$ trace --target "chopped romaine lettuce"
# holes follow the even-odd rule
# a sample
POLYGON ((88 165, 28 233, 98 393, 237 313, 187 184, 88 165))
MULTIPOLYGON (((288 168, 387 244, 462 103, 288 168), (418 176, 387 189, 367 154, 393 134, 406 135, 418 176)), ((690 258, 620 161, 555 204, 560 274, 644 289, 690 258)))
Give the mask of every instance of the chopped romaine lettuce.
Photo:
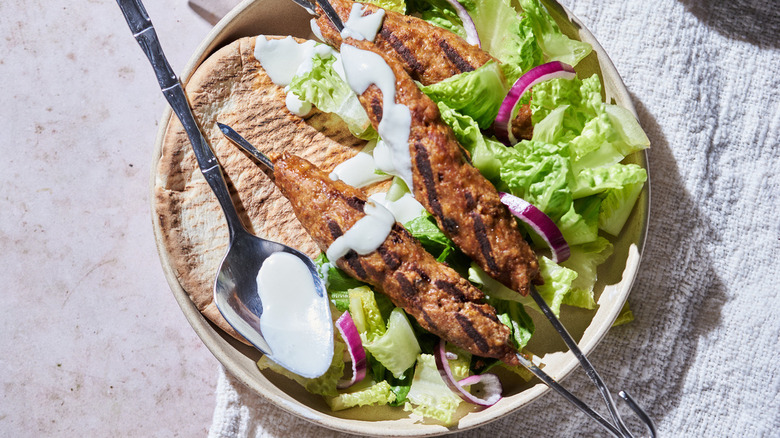
POLYGON ((530 20, 528 14, 519 14, 511 5, 510 0, 482 0, 464 4, 472 19, 479 35, 482 47, 502 63, 502 67, 508 83, 512 84, 525 72, 534 66, 542 63, 542 48, 537 36, 534 32, 534 23, 530 20))
MULTIPOLYGON (((577 273, 570 269, 560 266, 545 256, 539 256, 540 273, 546 284, 536 287, 539 293, 550 307, 555 315, 559 315, 561 305, 565 296, 570 292, 572 281, 577 277, 577 273)), ((473 264, 469 270, 469 280, 479 285, 485 294, 492 300, 496 299, 514 301, 539 311, 541 311, 530 296, 523 296, 507 287, 486 274, 482 269, 473 264)))
POLYGON ((549 13, 539 0, 519 0, 523 13, 530 21, 538 43, 544 53, 545 57, 547 61, 560 61, 570 65, 575 66, 586 56, 592 51, 592 47, 587 43, 571 39, 564 35, 557 24, 549 13))
POLYGON ((472 118, 482 130, 491 127, 501 105, 508 91, 508 87, 498 64, 492 60, 477 69, 456 75, 434 84, 422 86, 421 90, 435 102, 444 104, 448 107, 472 118), (474 96, 480 96, 476 100, 474 96))
POLYGON ((439 102, 438 105, 443 121, 451 127, 459 143, 470 155, 472 164, 489 180, 495 183, 498 179, 502 163, 499 158, 506 148, 500 143, 483 135, 478 125, 471 117, 464 115, 449 107, 444 102, 439 102))
MULTIPOLYGON (((540 256, 539 261, 540 273, 545 283, 536 287, 539 293, 552 310, 556 317, 560 317, 560 307, 566 295, 570 292, 572 283, 577 278, 578 273, 555 263, 545 256, 540 256)), ((538 310, 534 303, 534 307, 538 310)))
POLYGON ((445 343, 445 350, 449 353, 454 354, 455 358, 449 359, 448 360, 449 367, 454 379, 457 381, 461 380, 471 375, 470 364, 471 364, 472 354, 458 347, 448 343, 445 343))
POLYGON ((340 62, 337 56, 331 55, 323 57, 318 54, 312 57, 312 68, 306 72, 295 76, 288 86, 287 90, 297 96, 300 100, 311 103, 322 111, 336 114, 344 121, 352 133, 359 138, 368 139, 376 138, 377 135, 371 124, 367 114, 361 105, 356 95, 343 78, 334 67, 335 63, 340 62))
POLYGON ((385 333, 364 344, 364 348, 371 353, 373 357, 384 365, 395 377, 400 379, 405 371, 414 365, 417 357, 421 350, 412 328, 406 315, 402 309, 396 308, 391 312, 385 333))
POLYGON ((563 146, 535 141, 521 141, 504 156, 503 165, 500 170, 500 177, 502 182, 512 194, 521 198, 532 204, 549 216, 552 220, 557 222, 561 217, 571 209, 573 199, 569 186, 571 175, 567 146, 563 146))
POLYGON ((614 323, 613 322, 613 327, 625 324, 633 321, 634 319, 633 313, 630 308, 628 301, 626 301, 620 313, 614 323))
POLYGON ((619 189, 628 184, 632 184, 646 181, 647 174, 645 169, 635 164, 618 164, 606 167, 590 168, 582 169, 575 178, 572 188, 572 194, 575 199, 583 198, 589 196, 601 193, 608 189, 619 189))
POLYGON ((436 257, 438 261, 443 261, 454 249, 454 244, 438 227, 435 223, 430 214, 424 212, 424 214, 405 223, 404 226, 423 246, 429 253, 436 257))
POLYGON ((561 217, 557 224, 567 243, 570 247, 594 241, 598 236, 598 221, 601 201, 600 197, 592 196, 585 198, 575 200, 572 205, 569 211, 561 217))
POLYGON ((401 406, 406 403, 406 398, 411 387, 411 384, 414 373, 414 368, 412 367, 405 371, 401 377, 402 378, 397 378, 391 373, 386 373, 386 380, 391 386, 391 390, 395 395, 395 400, 389 403, 392 406, 401 406))
POLYGON ((461 398, 451 391, 443 380, 436 366, 434 356, 427 354, 419 354, 414 375, 407 399, 404 410, 409 411, 421 416, 437 420, 445 424, 452 424, 454 415, 461 402, 461 398))
POLYGON ((488 300, 496 310, 499 320, 511 329, 511 336, 516 348, 520 349, 524 348, 533 335, 535 328, 533 321, 530 316, 526 313, 523 305, 515 301, 502 300, 497 299, 488 300))
POLYGON ((606 239, 602 237, 598 237, 595 241, 570 248, 571 252, 569 259, 565 260, 561 265, 577 272, 578 276, 571 284, 571 292, 563 299, 563 304, 589 309, 595 308, 595 304, 593 289, 597 279, 597 267, 607 259, 612 254, 613 248, 612 244, 606 239))
POLYGON ((599 216, 599 228, 604 231, 614 236, 619 235, 629 216, 643 188, 644 182, 627 184, 623 187, 618 189, 611 189, 606 192, 606 195, 602 201, 599 216))
POLYGON ((446 29, 466 39, 466 33, 461 20, 453 8, 445 0, 411 0, 407 2, 407 8, 410 13, 414 13, 422 19, 435 26, 446 29))
POLYGON ((404 0, 367 0, 364 2, 368 3, 373 4, 383 9, 405 14, 406 10, 406 4, 404 0))
POLYGON ((391 385, 386 381, 381 381, 377 383, 365 380, 350 388, 350 392, 341 393, 334 397, 325 398, 332 411, 337 411, 359 406, 390 404, 395 401, 396 395, 391 389, 391 385))
MULTIPOLYGON (((365 337, 370 341, 382 336, 386 330, 385 322, 376 301, 373 291, 367 285, 349 290, 350 305, 349 310, 356 327, 362 338, 365 337)), ((367 340, 363 339, 364 343, 367 340)))

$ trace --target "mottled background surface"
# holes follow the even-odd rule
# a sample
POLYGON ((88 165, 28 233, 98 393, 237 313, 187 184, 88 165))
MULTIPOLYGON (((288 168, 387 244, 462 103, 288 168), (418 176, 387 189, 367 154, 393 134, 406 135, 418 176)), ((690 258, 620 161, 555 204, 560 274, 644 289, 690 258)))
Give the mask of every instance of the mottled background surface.
MULTIPOLYGON (((151 71, 113 1, 59 2, 7 0, 0 3, 0 70, 2 173, 0 210, 0 279, 6 287, 0 339, 0 436, 201 436, 207 433, 240 436, 336 436, 270 407, 224 374, 183 318, 165 282, 153 240, 147 191, 157 123, 165 105, 151 71)), ((590 357, 613 388, 630 390, 655 418, 663 436, 774 436, 780 428, 780 366, 778 362, 780 273, 780 147, 780 14, 773 0, 698 1, 567 1, 562 2, 596 35, 622 75, 653 145, 649 152, 652 195, 649 242, 630 301, 637 321, 612 330, 590 357)), ((463 436, 594 436, 601 432, 552 393, 521 411, 463 436)), ((174 68, 180 71, 211 25, 180 0, 147 0, 146 4, 174 68)), ((585 376, 573 375, 564 382, 578 394, 591 390, 585 376)))
MULTIPOLYGON (((114 0, 76 1, 10 0, 0 2, 0 106, 2 162, 0 205, 0 279, 4 286, 0 341, 0 436, 16 437, 61 436, 203 436, 211 423, 218 364, 189 326, 173 298, 162 271, 153 238, 149 202, 150 169, 158 122, 166 105, 151 70, 114 0)), ((146 1, 173 68, 180 70, 212 26, 193 12, 183 0, 146 1)))

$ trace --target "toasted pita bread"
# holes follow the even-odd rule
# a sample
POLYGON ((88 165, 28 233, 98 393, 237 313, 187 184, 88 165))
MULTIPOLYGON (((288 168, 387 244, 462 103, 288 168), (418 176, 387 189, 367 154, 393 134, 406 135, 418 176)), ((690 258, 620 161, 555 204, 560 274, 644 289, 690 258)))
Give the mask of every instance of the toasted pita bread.
MULTIPOLYGON (((355 155, 365 143, 352 135, 344 123, 336 116, 315 110, 304 119, 290 113, 286 108, 283 88, 272 83, 254 56, 255 37, 245 37, 221 48, 200 65, 186 85, 186 91, 196 118, 223 168, 236 208, 249 231, 261 237, 289 245, 314 258, 320 251, 296 218, 289 204, 257 163, 222 136, 216 122, 229 124, 265 154, 288 152, 299 155, 329 172, 339 163, 355 155)), ((228 245, 227 225, 217 200, 198 168, 190 143, 179 120, 172 117, 163 141, 154 187, 154 205, 161 238, 160 247, 164 251, 180 284, 206 318, 231 335, 246 343, 222 317, 213 301, 213 287, 215 276, 228 245)))

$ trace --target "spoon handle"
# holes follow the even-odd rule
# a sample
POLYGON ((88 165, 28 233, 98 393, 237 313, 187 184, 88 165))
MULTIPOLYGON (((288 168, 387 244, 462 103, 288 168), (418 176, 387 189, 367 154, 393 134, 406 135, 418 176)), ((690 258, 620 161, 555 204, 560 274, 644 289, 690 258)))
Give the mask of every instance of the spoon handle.
POLYGON ((134 36, 149 60, 156 75, 163 94, 183 126, 190 141, 199 166, 204 177, 218 199, 227 221, 231 239, 236 231, 245 229, 238 215, 232 200, 218 161, 199 128, 193 115, 181 83, 172 69, 165 56, 155 30, 141 0, 116 0, 134 36))

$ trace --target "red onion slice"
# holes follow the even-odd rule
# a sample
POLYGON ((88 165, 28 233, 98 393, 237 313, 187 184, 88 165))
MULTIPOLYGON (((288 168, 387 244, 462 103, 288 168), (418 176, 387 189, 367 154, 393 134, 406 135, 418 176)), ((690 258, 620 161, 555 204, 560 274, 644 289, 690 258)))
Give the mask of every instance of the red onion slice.
POLYGON ((367 363, 366 356, 359 333, 348 311, 342 314, 336 321, 336 326, 339 332, 346 343, 348 351, 352 360, 352 379, 339 381, 337 387, 341 389, 346 388, 362 380, 366 377, 367 363))
POLYGON ((519 197, 503 192, 499 192, 501 202, 507 206, 510 212, 532 228, 548 245, 552 252, 552 260, 556 263, 562 262, 569 258, 570 254, 570 248, 559 229, 551 219, 544 213, 536 207, 519 197))
POLYGON ((459 382, 455 380, 450 369, 445 346, 445 341, 441 340, 437 349, 435 356, 436 365, 442 378, 449 388, 467 402, 485 407, 492 406, 501 399, 502 387, 497 376, 493 374, 487 374, 470 376, 464 379, 459 382), (483 381, 485 398, 480 398, 470 393, 461 386, 463 384, 469 385, 483 381))
POLYGON ((532 87, 538 83, 557 78, 572 79, 576 76, 576 71, 569 65, 556 60, 533 68, 521 76, 513 85, 501 105, 493 126, 496 138, 506 145, 511 146, 517 143, 518 139, 513 135, 511 127, 514 112, 522 96, 532 87))
POLYGON ((463 24, 466 34, 466 41, 470 44, 481 48, 481 44, 475 24, 465 8, 456 0, 446 0, 456 11, 463 24))

